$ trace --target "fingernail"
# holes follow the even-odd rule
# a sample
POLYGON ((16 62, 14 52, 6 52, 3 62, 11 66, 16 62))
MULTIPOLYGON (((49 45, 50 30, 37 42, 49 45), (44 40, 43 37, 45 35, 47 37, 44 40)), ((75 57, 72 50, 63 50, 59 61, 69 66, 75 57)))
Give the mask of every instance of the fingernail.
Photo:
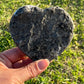
POLYGON ((40 70, 45 70, 43 69, 47 68, 48 64, 49 66, 49 62, 46 58, 45 60, 41 60, 38 62, 38 66, 40 70))

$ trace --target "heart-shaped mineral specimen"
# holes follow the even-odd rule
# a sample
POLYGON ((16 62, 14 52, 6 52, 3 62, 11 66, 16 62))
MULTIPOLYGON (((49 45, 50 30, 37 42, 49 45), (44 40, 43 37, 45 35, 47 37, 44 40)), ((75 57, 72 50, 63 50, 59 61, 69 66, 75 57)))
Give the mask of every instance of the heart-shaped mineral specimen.
POLYGON ((53 7, 44 9, 44 10, 40 8, 34 6, 28 5, 23 7, 22 7, 17 10, 12 17, 10 23, 10 31, 13 38, 18 47, 27 55, 33 60, 36 60, 46 58, 50 60, 55 59, 53 58, 58 58, 56 57, 64 51, 64 50, 69 44, 72 38, 73 34, 73 22, 71 18, 68 13, 63 10, 62 8, 58 7, 53 7))

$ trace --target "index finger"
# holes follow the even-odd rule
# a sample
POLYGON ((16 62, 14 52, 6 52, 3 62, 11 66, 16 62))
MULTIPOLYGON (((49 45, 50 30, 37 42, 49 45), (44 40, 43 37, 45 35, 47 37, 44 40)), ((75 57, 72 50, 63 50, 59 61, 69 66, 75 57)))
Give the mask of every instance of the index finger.
POLYGON ((10 49, 5 51, 0 54, 3 55, 9 59, 12 63, 16 62, 21 59, 25 57, 26 56, 17 46, 16 48, 10 49))

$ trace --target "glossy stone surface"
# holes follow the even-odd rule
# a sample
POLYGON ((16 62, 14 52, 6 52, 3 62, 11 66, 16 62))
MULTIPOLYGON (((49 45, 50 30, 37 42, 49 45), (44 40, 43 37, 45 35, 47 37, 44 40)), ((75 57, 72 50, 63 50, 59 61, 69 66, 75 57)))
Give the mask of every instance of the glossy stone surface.
POLYGON ((64 11, 65 10, 59 7, 53 7, 44 9, 44 10, 40 8, 34 6, 28 5, 25 6, 20 8, 14 13, 14 14, 11 19, 10 24, 10 31, 13 38, 18 47, 28 56, 33 60, 35 61, 36 60, 46 58, 50 60, 55 59, 56 59, 58 55, 60 55, 69 44, 72 38, 73 34, 73 22, 71 18, 68 13, 64 11))

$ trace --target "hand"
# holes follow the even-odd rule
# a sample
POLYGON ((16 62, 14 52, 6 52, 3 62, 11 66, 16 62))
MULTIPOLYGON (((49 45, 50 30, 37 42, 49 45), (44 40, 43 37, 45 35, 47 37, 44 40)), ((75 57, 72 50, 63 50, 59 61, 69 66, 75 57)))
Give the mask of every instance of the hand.
POLYGON ((21 52, 19 48, 15 48, 8 50, 1 53, 0 54, 0 84, 24 84, 25 81, 37 76, 37 75, 41 73, 48 67, 49 63, 50 62, 46 59, 43 59, 36 61, 33 62, 30 58, 26 57, 24 53, 21 52))

